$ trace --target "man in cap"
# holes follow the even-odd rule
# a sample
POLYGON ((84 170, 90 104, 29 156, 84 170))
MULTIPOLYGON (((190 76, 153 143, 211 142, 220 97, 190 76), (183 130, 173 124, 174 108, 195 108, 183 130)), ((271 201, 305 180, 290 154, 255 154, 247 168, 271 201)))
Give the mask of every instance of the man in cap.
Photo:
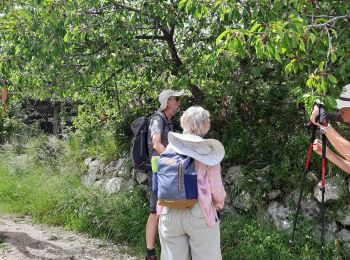
MULTIPOLYGON (((350 142, 343 137, 332 127, 329 122, 327 126, 323 126, 316 122, 316 118, 319 114, 319 107, 315 106, 310 119, 312 123, 320 127, 321 133, 325 134, 327 138, 330 142, 336 151, 335 153, 327 147, 326 154, 327 159, 332 162, 344 171, 350 175, 350 142)), ((339 109, 340 115, 345 123, 350 123, 350 83, 344 87, 340 96, 336 101, 337 103, 337 108, 339 109)), ((313 150, 319 155, 321 156, 322 152, 322 142, 318 139, 316 139, 313 146, 313 150)))
MULTIPOLYGON (((168 89, 162 91, 159 95, 160 106, 155 115, 150 120, 148 135, 148 144, 150 156, 157 156, 163 152, 168 144, 168 133, 173 130, 172 118, 180 109, 180 102, 179 97, 183 95, 183 91, 178 92, 173 90, 168 89)), ((157 193, 152 191, 152 175, 150 172, 148 181, 150 190, 150 212, 146 226, 146 238, 147 254, 146 259, 156 259, 155 254, 155 244, 158 228, 159 217, 156 213, 157 193)))

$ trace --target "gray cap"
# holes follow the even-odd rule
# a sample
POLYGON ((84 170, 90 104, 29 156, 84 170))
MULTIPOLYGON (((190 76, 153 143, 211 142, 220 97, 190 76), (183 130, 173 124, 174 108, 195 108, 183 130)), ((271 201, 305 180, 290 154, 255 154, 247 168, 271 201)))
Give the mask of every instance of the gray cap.
POLYGON ((163 90, 159 95, 160 108, 159 107, 158 111, 164 111, 166 108, 168 99, 171 97, 176 96, 174 97, 182 96, 184 93, 184 91, 176 91, 168 89, 167 90, 163 90))
POLYGON ((342 88, 342 92, 339 98, 337 100, 336 98, 337 108, 340 109, 350 107, 350 84, 347 85, 342 88))

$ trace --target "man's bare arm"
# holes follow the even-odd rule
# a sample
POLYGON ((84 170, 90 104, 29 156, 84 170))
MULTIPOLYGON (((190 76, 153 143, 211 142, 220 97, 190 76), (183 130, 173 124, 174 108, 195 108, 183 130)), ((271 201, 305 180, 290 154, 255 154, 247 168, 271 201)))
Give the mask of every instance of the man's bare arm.
POLYGON ((326 135, 327 139, 328 139, 338 153, 348 161, 350 162, 350 142, 343 137, 332 127, 331 127, 327 130, 326 135))
POLYGON ((152 141, 153 149, 157 151, 158 154, 160 154, 164 152, 165 150, 165 146, 162 144, 161 139, 161 134, 159 133, 154 133, 152 137, 152 141))

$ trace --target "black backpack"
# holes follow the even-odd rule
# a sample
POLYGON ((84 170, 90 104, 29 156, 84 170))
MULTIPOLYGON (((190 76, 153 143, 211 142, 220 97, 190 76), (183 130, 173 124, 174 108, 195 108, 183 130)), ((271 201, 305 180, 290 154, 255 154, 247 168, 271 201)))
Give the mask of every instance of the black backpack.
MULTIPOLYGON (((139 170, 146 171, 151 171, 150 153, 148 145, 148 134, 150 119, 146 117, 139 117, 131 123, 131 129, 134 135, 131 144, 131 158, 133 165, 133 167, 139 170)), ((163 120, 163 129, 167 123, 165 119, 160 113, 157 113, 153 116, 160 116, 163 120)))

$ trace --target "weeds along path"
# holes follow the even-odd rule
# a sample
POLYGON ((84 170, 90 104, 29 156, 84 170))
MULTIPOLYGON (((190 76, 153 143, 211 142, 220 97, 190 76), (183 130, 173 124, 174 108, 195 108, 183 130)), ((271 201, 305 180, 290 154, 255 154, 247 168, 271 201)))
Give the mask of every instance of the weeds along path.
POLYGON ((21 218, 12 215, 0 214, 0 259, 5 260, 39 259, 43 260, 64 259, 74 259, 79 260, 92 259, 111 260, 109 259, 118 260, 131 259, 135 260, 141 259, 127 254, 128 247, 96 239, 93 239, 84 234, 78 234, 64 229, 60 227, 52 227, 39 224, 32 224, 29 217, 21 218))

